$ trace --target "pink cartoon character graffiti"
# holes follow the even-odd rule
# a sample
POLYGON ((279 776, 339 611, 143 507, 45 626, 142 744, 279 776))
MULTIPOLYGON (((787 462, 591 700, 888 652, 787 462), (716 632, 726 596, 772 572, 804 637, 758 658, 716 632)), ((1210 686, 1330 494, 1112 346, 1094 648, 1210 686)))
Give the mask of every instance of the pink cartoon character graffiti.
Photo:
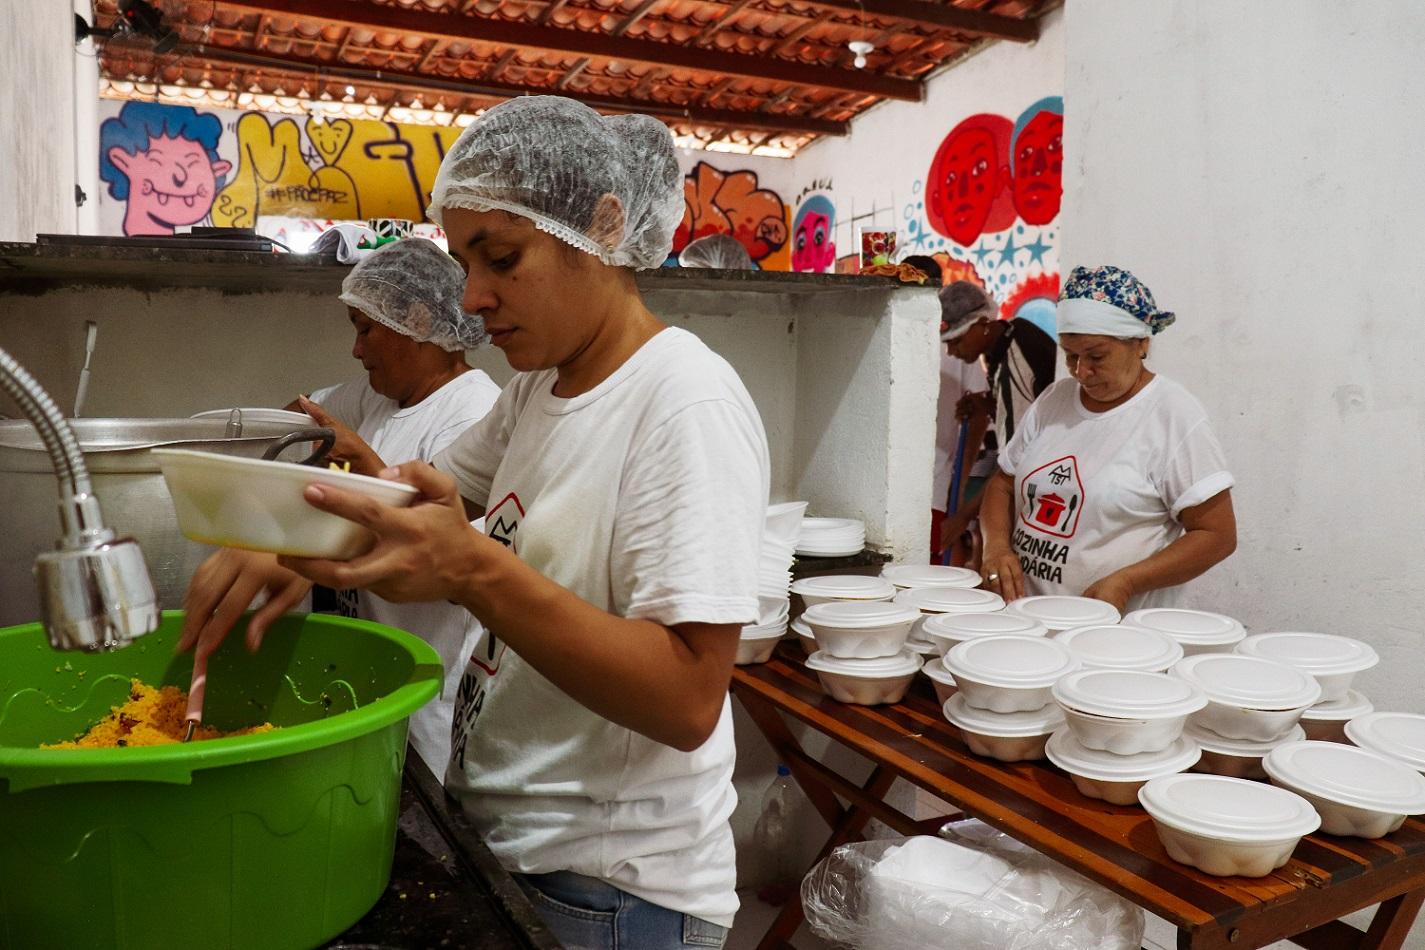
POLYGON ((218 157, 217 146, 222 130, 221 122, 213 114, 201 114, 191 108, 144 102, 127 102, 118 115, 103 122, 100 129, 100 174, 113 198, 127 203, 122 229, 125 235, 150 235, 173 234, 176 227, 196 224, 206 219, 231 163, 218 157))
POLYGON ((832 238, 835 216, 834 206, 828 196, 821 194, 814 194, 807 197, 799 207, 794 218, 793 233, 792 269, 797 272, 827 273, 832 270, 835 260, 835 245, 832 238))

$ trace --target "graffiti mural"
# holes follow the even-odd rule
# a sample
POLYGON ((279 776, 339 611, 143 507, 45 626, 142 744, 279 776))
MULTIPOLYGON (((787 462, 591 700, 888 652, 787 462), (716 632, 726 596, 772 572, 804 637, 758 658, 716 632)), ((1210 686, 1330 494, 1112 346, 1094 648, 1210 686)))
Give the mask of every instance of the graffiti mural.
POLYGON ((1011 148, 1009 153, 1012 194, 1015 211, 1027 224, 1046 225, 1057 217, 1062 199, 1062 150, 1063 108, 1062 97, 1043 98, 1024 111, 1016 121, 1011 138, 1011 148))
POLYGON ((835 208, 830 194, 831 182, 816 182, 801 195, 793 218, 792 235, 791 269, 797 272, 825 273, 833 271, 836 261, 836 246, 833 239, 836 220, 835 208))
POLYGON ((108 195, 125 205, 120 229, 124 235, 172 235, 176 227, 196 224, 205 220, 232 164, 219 157, 218 147, 223 125, 213 114, 201 114, 190 108, 131 101, 100 125, 100 177, 107 185, 108 195))
POLYGON ((699 161, 685 177, 685 215, 675 234, 673 250, 676 255, 692 240, 711 234, 731 234, 747 249, 754 262, 764 269, 786 269, 785 263, 776 267, 775 260, 788 242, 788 210, 781 197, 775 192, 761 187, 756 173, 748 170, 724 171, 699 161))

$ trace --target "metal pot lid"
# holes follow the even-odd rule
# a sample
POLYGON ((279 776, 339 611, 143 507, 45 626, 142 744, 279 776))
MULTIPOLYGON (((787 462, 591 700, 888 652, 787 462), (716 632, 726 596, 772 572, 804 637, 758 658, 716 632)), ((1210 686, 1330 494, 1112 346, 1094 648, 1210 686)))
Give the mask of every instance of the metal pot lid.
POLYGON ((970 568, 942 565, 888 565, 882 569, 881 576, 901 588, 922 588, 937 587, 960 588, 977 588, 981 582, 981 576, 970 568))
POLYGON ((1294 667, 1268 660, 1236 654, 1207 653, 1187 657, 1173 666, 1171 673, 1200 687, 1210 700, 1244 709, 1269 711, 1305 708, 1315 703, 1320 698, 1321 688, 1314 677, 1294 667))
POLYGON ((894 597, 895 603, 913 606, 919 611, 929 614, 977 613, 1001 611, 1006 603, 998 594, 988 591, 970 588, 936 587, 932 588, 915 588, 902 590, 894 597))
POLYGON ((1057 638, 1075 654, 1086 668, 1136 670, 1159 672, 1166 670, 1183 657, 1183 650, 1180 644, 1164 633, 1126 624, 1122 625, 1097 625, 1077 628, 1062 632, 1057 638))
POLYGON ((1039 621, 1051 630, 1065 630, 1081 626, 1118 623, 1121 619, 1119 611, 1110 604, 1091 598, 1056 595, 1043 595, 1020 598, 1010 603, 1007 609, 1039 621))
POLYGON ((836 657, 820 650, 807 657, 806 666, 815 671, 861 678, 876 679, 897 677, 916 672, 921 668, 923 660, 912 651, 904 649, 892 656, 865 659, 836 657))
POLYGON ((1125 623, 1163 632, 1184 645, 1201 646, 1219 646, 1237 643, 1247 635, 1242 624, 1234 619, 1220 614, 1180 608, 1148 608, 1131 612, 1124 619, 1125 623))
POLYGON ((956 678, 995 687, 1028 689, 1049 687, 1062 676, 1077 670, 1078 662, 1065 647, 1053 639, 1016 635, 974 638, 958 644, 944 656, 944 665, 956 678))
POLYGON ((1374 704, 1361 693, 1355 690, 1349 690, 1345 697, 1339 700, 1315 704, 1303 712, 1302 719, 1309 721, 1347 721, 1366 716, 1374 711, 1374 704))
POLYGON ((944 613, 926 618, 923 628, 927 633, 958 640, 966 640, 978 637, 1014 634, 1028 636, 1048 636, 1048 627, 1031 618, 1005 610, 991 613, 978 612, 970 613, 944 613))
POLYGON ((1300 725, 1295 726, 1284 736, 1273 740, 1261 741, 1227 738, 1189 722, 1184 729, 1184 735, 1191 737, 1205 752, 1247 758, 1261 758, 1280 745, 1305 739, 1306 733, 1300 725))
POLYGON ((1056 702, 1068 709, 1111 719, 1144 720, 1172 719, 1189 715, 1207 705, 1207 697, 1199 687, 1183 679, 1162 673, 1122 670, 1094 669, 1071 673, 1054 684, 1052 692, 1056 702))
POLYGON ((1400 761, 1419 771, 1425 771, 1425 715, 1397 712, 1375 712, 1350 721, 1345 726, 1346 735, 1354 744, 1400 761))
POLYGON ((1320 827, 1320 817, 1310 802, 1291 791, 1251 780, 1207 774, 1181 773, 1150 780, 1139 792, 1139 801, 1152 818, 1172 828, 1202 837, 1244 843, 1281 841, 1309 834, 1320 827))
POLYGON ((1049 734, 1064 724, 1063 714, 1056 706, 1050 705, 1038 710, 1002 713, 977 709, 969 705, 961 694, 955 694, 943 704, 943 714, 951 724, 978 735, 1001 738, 1019 738, 1049 734))
POLYGON ((809 606, 800 617, 807 625, 848 630, 869 629, 913 623, 921 617, 919 611, 908 605, 878 601, 853 602, 836 600, 809 606))
POLYGON ((1195 764, 1200 757, 1200 749, 1193 740, 1181 736, 1162 750, 1125 755, 1090 749, 1081 743, 1068 727, 1054 733, 1046 746, 1046 756, 1052 763, 1065 771, 1094 781, 1127 782, 1146 781, 1163 776, 1179 773, 1195 764))
POLYGON ((1299 632, 1275 632, 1249 636, 1236 646, 1236 652, 1291 665, 1317 676, 1357 673, 1373 667, 1379 662, 1379 656, 1373 648, 1362 641, 1347 637, 1327 634, 1299 632))
POLYGON ((1280 745, 1263 759, 1263 767, 1275 783, 1342 805, 1391 814, 1415 815, 1425 813, 1425 777, 1407 764, 1370 750, 1340 743, 1308 740, 1280 745))
POLYGON ((890 599, 898 591, 892 583, 879 577, 859 575, 828 575, 802 578, 792 583, 790 591, 799 595, 809 594, 816 596, 844 599, 859 599, 863 600, 890 599))

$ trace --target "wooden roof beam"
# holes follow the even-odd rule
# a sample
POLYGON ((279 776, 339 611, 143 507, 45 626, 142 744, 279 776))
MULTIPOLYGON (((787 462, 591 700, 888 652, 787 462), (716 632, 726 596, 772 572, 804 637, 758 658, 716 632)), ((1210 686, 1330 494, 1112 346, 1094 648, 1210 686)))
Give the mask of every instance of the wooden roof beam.
POLYGON ((1036 41, 1039 36, 1039 22, 1035 19, 1022 19, 957 7, 950 3, 928 2, 924 0, 804 0, 811 5, 825 9, 849 12, 870 17, 899 20, 932 28, 956 32, 964 35, 1026 43, 1036 41))

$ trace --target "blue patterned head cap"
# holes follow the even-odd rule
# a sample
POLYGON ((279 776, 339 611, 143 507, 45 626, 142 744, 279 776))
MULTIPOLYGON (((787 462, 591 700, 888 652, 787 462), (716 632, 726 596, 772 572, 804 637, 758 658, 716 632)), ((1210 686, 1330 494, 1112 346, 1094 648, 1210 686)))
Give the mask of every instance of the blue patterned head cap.
POLYGON ((1149 288, 1128 271, 1111 265, 1090 268, 1081 266, 1073 268, 1059 295, 1058 318, 1059 334, 1091 334, 1125 338, 1139 338, 1157 334, 1176 321, 1175 313, 1159 310, 1149 288))

